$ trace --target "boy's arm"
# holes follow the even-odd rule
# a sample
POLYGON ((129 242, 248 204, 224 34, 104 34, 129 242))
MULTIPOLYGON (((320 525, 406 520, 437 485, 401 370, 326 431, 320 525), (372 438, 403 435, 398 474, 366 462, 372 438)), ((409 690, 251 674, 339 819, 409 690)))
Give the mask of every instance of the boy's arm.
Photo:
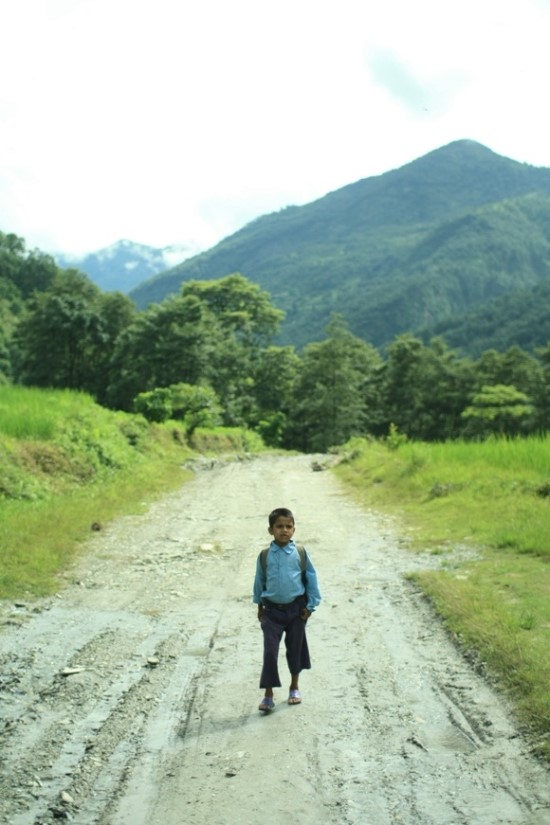
POLYGON ((258 620, 261 620, 263 613, 263 606, 261 598, 261 594, 265 589, 265 579, 261 563, 261 559, 259 555, 256 564, 256 570, 253 588, 253 601, 258 607, 258 620))
POLYGON ((306 578, 307 606, 306 608, 309 614, 313 613, 316 608, 321 602, 321 595, 318 583, 316 571, 308 552, 307 556, 306 567, 306 578))

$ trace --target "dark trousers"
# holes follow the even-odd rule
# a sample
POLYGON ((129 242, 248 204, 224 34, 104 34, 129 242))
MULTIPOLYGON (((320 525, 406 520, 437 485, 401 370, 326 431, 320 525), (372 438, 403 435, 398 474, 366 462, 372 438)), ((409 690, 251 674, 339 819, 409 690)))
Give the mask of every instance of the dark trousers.
POLYGON ((306 635, 306 622, 301 617, 301 612, 305 605, 305 599, 301 597, 288 605, 276 606, 271 603, 264 605, 261 627, 263 632, 264 645, 263 666, 260 679, 260 688, 280 687, 281 683, 278 670, 278 659, 280 643, 284 632, 285 636, 286 660, 291 674, 298 674, 304 669, 310 669, 311 665, 306 635))

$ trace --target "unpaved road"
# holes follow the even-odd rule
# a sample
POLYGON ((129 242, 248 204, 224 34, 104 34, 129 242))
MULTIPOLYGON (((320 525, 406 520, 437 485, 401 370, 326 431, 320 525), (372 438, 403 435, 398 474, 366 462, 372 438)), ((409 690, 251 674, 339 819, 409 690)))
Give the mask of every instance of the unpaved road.
POLYGON ((404 571, 437 563, 433 556, 412 556, 399 542, 390 523, 350 502, 330 472, 312 472, 310 457, 260 458, 197 472, 192 481, 141 515, 123 518, 92 534, 87 551, 67 576, 56 597, 29 605, 2 604, 0 642, 1 731, 0 822, 25 825, 65 820, 88 825, 256 825, 272 823, 387 825, 485 825, 503 823, 539 825, 550 822, 549 772, 530 755, 503 702, 459 654, 423 600, 403 579, 404 571), (267 514, 275 505, 292 507, 297 517, 296 539, 307 546, 316 565, 324 601, 307 626, 314 668, 302 675, 303 704, 291 708, 285 702, 285 690, 276 691, 277 709, 266 717, 257 712, 262 638, 251 595, 256 554, 267 542, 267 514))

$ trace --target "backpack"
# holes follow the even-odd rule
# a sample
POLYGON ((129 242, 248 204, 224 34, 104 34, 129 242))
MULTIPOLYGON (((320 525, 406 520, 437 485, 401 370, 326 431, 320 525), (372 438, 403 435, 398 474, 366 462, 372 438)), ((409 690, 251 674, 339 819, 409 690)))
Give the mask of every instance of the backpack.
MULTIPOLYGON (((307 553, 304 546, 300 544, 295 544, 299 555, 302 574, 302 581, 304 585, 305 591, 307 594, 307 578, 306 574, 307 558, 307 553)), ((261 551, 260 556, 261 565, 264 576, 266 575, 267 567, 267 558, 270 547, 268 546, 261 551)))

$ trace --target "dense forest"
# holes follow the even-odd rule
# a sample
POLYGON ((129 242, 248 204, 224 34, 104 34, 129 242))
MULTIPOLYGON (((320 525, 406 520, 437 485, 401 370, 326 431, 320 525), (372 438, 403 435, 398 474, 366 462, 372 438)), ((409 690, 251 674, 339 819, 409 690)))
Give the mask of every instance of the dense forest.
POLYGON ((141 284, 130 293, 141 309, 179 291, 187 280, 215 280, 236 271, 268 292, 285 314, 276 342, 301 346, 321 338, 335 308, 346 318, 352 333, 384 349, 400 334, 411 331, 426 341, 439 334, 464 355, 477 356, 486 348, 502 349, 514 342, 531 351, 547 343, 550 306, 548 290, 539 288, 550 281, 550 169, 533 167, 501 156, 473 141, 457 141, 434 151, 398 169, 352 183, 313 202, 260 217, 209 250, 188 259, 176 267, 141 284), (516 317, 515 307, 521 303, 522 317, 516 317))
POLYGON ((546 432, 550 426, 550 344, 531 353, 515 345, 504 351, 488 349, 475 358, 457 353, 440 336, 427 341, 407 331, 395 337, 383 351, 351 332, 343 315, 333 314, 321 339, 308 343, 300 352, 292 345, 275 344, 284 315, 266 292, 237 272, 215 280, 185 282, 179 293, 141 310, 123 293, 105 293, 77 270, 60 270, 48 255, 26 250, 24 240, 12 234, 0 234, 0 380, 37 387, 64 388, 86 391, 105 407, 140 413, 150 420, 182 419, 189 434, 199 426, 244 426, 259 433, 268 445, 320 452, 358 435, 388 438, 397 444, 401 438, 432 440, 485 437, 493 433, 510 435, 546 432))

